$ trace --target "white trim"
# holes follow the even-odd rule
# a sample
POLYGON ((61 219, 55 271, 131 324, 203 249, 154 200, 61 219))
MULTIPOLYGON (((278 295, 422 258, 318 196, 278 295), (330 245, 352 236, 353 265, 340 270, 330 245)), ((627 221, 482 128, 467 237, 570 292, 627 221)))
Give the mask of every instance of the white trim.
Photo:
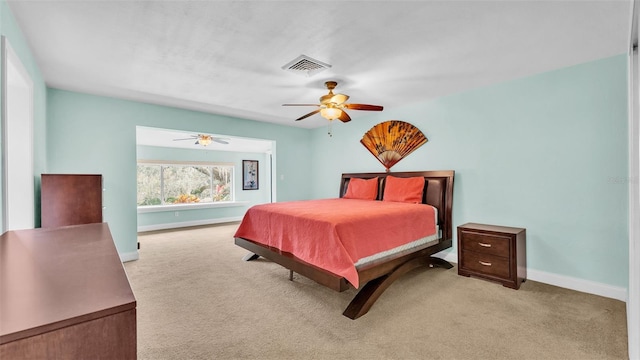
POLYGON ((212 219, 180 222, 159 224, 142 226, 138 226, 137 232, 143 232, 161 230, 177 228, 196 226, 209 225, 216 224, 233 222, 237 222, 242 220, 242 216, 237 217, 232 217, 212 219))
POLYGON ((638 20, 640 1, 634 0, 631 4, 631 27, 629 42, 628 75, 628 149, 629 153, 628 176, 628 193, 629 202, 628 206, 629 258, 627 316, 628 350, 629 359, 640 359, 640 220, 640 106, 639 71, 640 67, 638 51, 634 51, 634 45, 637 46, 639 34, 638 20))
POLYGON ((136 252, 122 253, 119 254, 119 255, 121 262, 125 262, 138 260, 139 259, 139 255, 138 251, 134 251, 136 252))
POLYGON ((155 160, 137 159, 137 165, 153 165, 176 166, 186 166, 193 165, 206 166, 210 166, 214 167, 217 166, 224 167, 222 166, 230 167, 234 167, 236 163, 230 162, 221 162, 199 161, 169 160, 155 160))
MULTIPOLYGON (((527 268, 527 280, 539 282, 551 285, 578 291, 610 298, 626 302, 627 300, 627 288, 613 286, 606 284, 565 276, 527 268)), ((458 263, 458 259, 457 254, 453 251, 445 250, 433 255, 453 263, 458 263)))
POLYGON ((527 279, 573 290, 601 296, 627 302, 627 289, 623 287, 618 287, 606 284, 576 278, 562 275, 555 274, 537 270, 527 269, 527 279))
POLYGON ((1 36, 1 66, 2 90, 1 129, 2 157, 1 161, 2 173, 2 231, 34 228, 35 222, 34 141, 33 137, 34 115, 34 84, 29 73, 5 36, 1 36), (18 120, 14 109, 18 109, 18 120), (19 77, 18 84, 14 81, 19 77))
POLYGON ((238 207, 247 205, 250 201, 234 201, 232 202, 222 202, 200 203, 175 204, 167 205, 157 205, 141 206, 137 208, 137 214, 146 213, 173 211, 192 210, 212 208, 238 207))
MULTIPOLYGON (((272 143, 272 148, 271 152, 267 155, 269 160, 268 160, 271 171, 271 177, 269 187, 270 185, 270 202, 277 202, 277 190, 278 178, 276 169, 277 169, 276 143, 274 140, 272 143)), ((287 185, 283 182, 282 186, 284 187, 287 185)), ((282 176, 284 180, 284 175, 282 175, 282 176)))

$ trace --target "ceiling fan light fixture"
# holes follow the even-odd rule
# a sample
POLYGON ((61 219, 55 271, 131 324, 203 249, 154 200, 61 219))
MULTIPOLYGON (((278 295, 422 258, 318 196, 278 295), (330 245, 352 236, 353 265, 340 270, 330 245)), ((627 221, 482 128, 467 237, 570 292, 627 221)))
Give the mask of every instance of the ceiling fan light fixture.
POLYGON ((337 119, 345 123, 351 121, 350 117, 344 109, 362 110, 371 111, 382 111, 383 107, 379 105, 345 103, 349 98, 349 96, 344 94, 334 94, 333 89, 337 86, 337 82, 333 81, 326 81, 324 86, 329 90, 328 94, 324 95, 320 97, 320 104, 283 104, 283 106, 315 106, 317 109, 298 118, 294 121, 299 121, 309 117, 318 113, 324 118, 330 121, 337 119))
POLYGON ((209 135, 200 135, 198 140, 198 144, 202 145, 206 147, 207 145, 211 144, 212 140, 212 137, 209 135))
POLYGON ((207 146, 214 142, 221 144, 229 144, 229 139, 214 137, 213 135, 201 134, 193 135, 187 138, 181 138, 173 139, 174 141, 189 140, 196 140, 194 144, 199 145, 207 146))
POLYGON ((330 121, 336 119, 341 116, 342 110, 340 109, 331 107, 327 107, 320 110, 320 112, 321 116, 330 121))

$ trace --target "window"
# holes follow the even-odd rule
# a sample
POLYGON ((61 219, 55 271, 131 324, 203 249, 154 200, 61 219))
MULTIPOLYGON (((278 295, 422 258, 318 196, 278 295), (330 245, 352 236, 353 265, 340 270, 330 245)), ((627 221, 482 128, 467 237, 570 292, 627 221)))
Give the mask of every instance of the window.
POLYGON ((138 163, 137 170, 137 206, 146 206, 224 202, 233 202, 233 165, 181 163, 138 163))

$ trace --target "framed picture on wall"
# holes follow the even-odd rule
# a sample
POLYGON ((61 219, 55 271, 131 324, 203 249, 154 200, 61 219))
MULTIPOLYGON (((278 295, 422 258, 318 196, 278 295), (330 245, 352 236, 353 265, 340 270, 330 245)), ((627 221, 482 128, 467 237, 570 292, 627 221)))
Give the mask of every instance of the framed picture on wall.
POLYGON ((259 190, 258 165, 258 160, 242 160, 243 168, 243 175, 242 179, 243 185, 243 190, 259 190))

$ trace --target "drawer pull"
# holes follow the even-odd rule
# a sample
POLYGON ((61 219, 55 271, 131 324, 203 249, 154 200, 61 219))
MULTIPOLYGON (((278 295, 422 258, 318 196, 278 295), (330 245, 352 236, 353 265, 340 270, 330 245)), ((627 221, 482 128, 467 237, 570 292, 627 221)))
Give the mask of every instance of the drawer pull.
POLYGON ((485 243, 481 243, 479 242, 478 244, 483 247, 485 247, 489 248, 493 245, 485 243))
POLYGON ((480 264, 484 266, 490 266, 493 265, 489 262, 487 262, 479 261, 480 264))

